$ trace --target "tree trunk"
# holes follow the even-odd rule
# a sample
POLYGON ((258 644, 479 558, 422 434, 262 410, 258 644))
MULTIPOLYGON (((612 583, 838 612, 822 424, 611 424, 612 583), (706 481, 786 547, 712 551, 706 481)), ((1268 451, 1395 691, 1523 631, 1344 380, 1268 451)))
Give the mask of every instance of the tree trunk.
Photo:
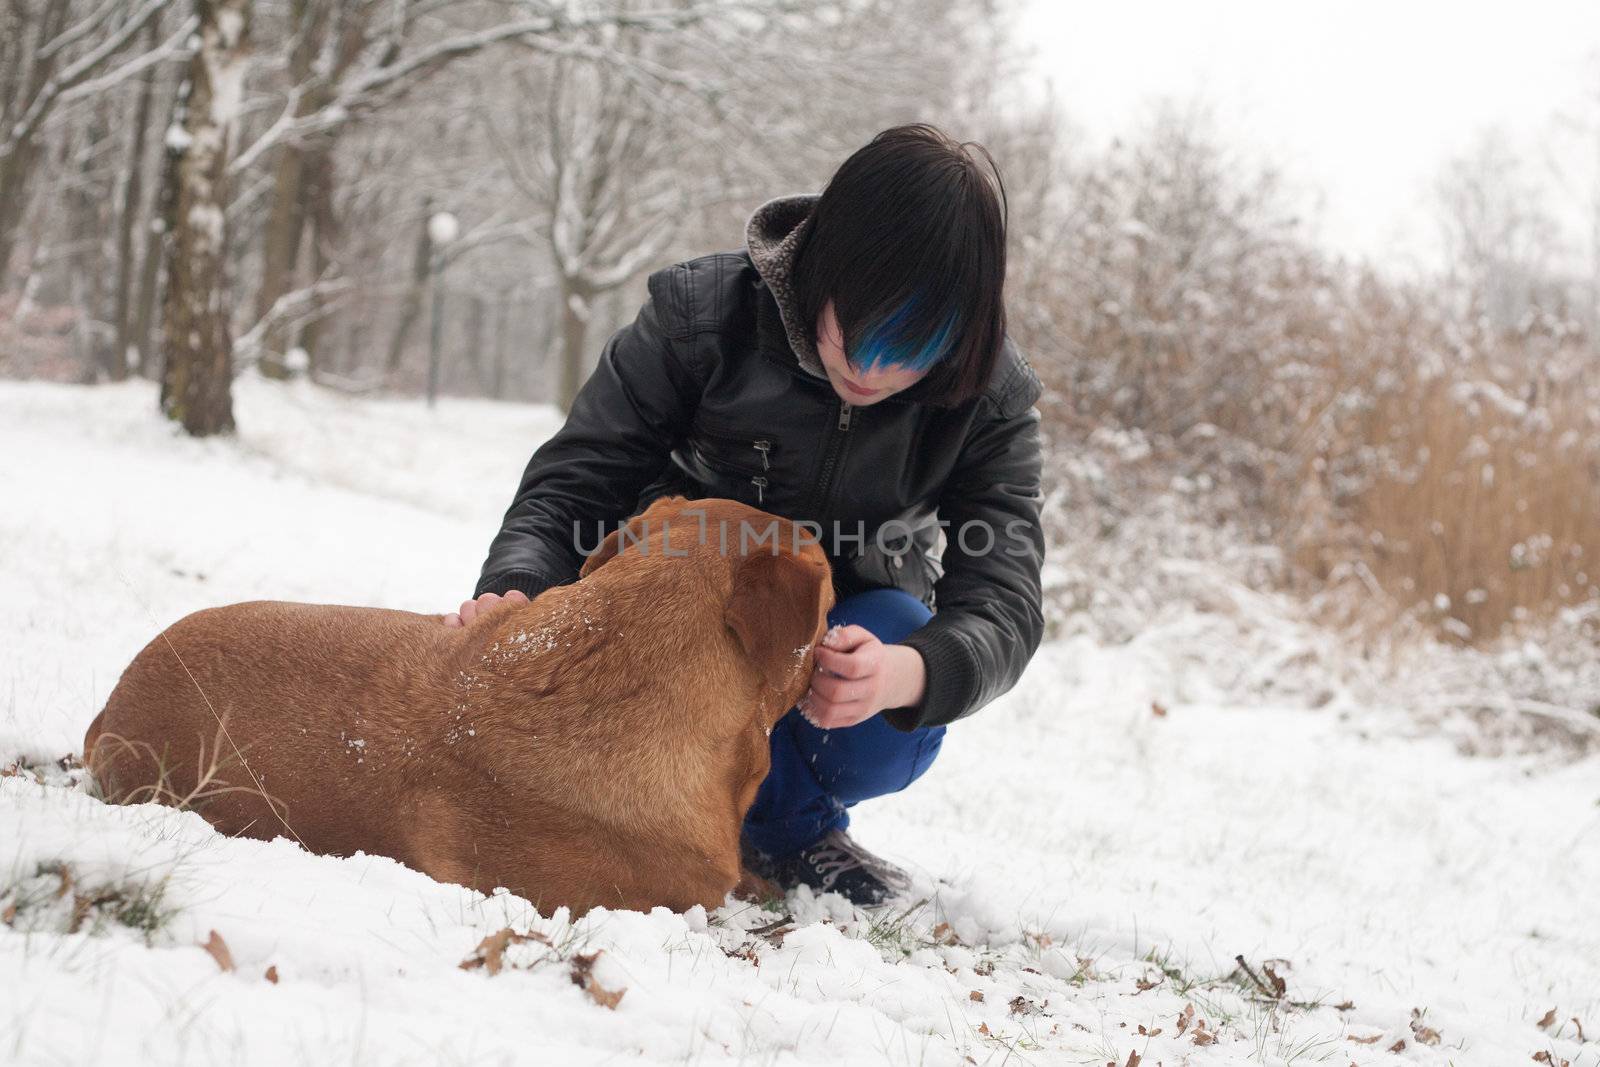
POLYGON ((74 165, 76 181, 66 196, 69 222, 68 253, 65 263, 70 279, 70 299, 75 312, 72 345, 80 370, 80 381, 95 382, 103 371, 110 371, 111 356, 107 349, 100 319, 105 287, 101 267, 104 257, 102 236, 105 232, 103 210, 107 200, 96 170, 96 156, 107 135, 106 98, 102 97, 88 115, 74 165))
POLYGON ((510 302, 510 288, 502 288, 497 296, 494 332, 491 395, 496 400, 503 399, 505 382, 507 329, 507 324, 510 302))
MULTIPOLYGON (((311 277, 317 282, 325 281, 331 262, 331 251, 340 240, 339 225, 333 202, 336 174, 332 146, 328 145, 305 154, 303 177, 309 227, 309 250, 311 261, 311 277)), ((298 342, 307 355, 306 374, 310 375, 327 362, 320 351, 329 313, 322 296, 314 296, 298 342)))
MULTIPOLYGON (((133 342, 138 352, 138 368, 141 376, 151 380, 163 371, 156 356, 154 337, 162 263, 170 234, 168 224, 176 209, 178 165, 182 155, 168 141, 163 151, 155 202, 144 234, 138 292, 134 308, 133 342)), ((176 128, 182 119, 184 90, 181 82, 175 87, 164 132, 176 128)))
MULTIPOLYGON (((134 233, 143 205, 143 184, 148 128, 154 101, 155 69, 153 65, 142 75, 127 162, 121 209, 118 220, 116 245, 117 269, 114 318, 114 349, 110 355, 109 373, 113 381, 121 381, 128 376, 128 352, 134 345, 134 283, 136 263, 134 233)), ((152 49, 158 44, 161 20, 158 15, 150 24, 147 33, 148 45, 152 49)))
POLYGON ((476 294, 468 296, 468 336, 463 351, 472 370, 478 394, 482 395, 488 392, 489 385, 482 356, 482 349, 485 314, 485 300, 476 294))
POLYGON ((563 277, 561 287, 562 331, 560 377, 560 384, 557 400, 560 410, 566 412, 570 410, 583 379, 584 348, 589 318, 592 311, 591 294, 573 279, 563 277))
POLYGON ((397 371, 403 356, 406 339, 420 314, 428 283, 432 252, 432 242, 428 223, 433 213, 431 198, 424 198, 423 202, 411 281, 405 295, 400 319, 392 338, 386 363, 386 371, 391 376, 397 371))
POLYGON ((196 0, 200 46, 189 66, 173 211, 168 221, 171 234, 167 260, 167 284, 162 316, 162 339, 166 357, 160 401, 162 411, 196 437, 228 432, 234 428, 231 398, 232 340, 223 275, 226 245, 227 165, 232 134, 238 119, 252 0, 196 0))
MULTIPOLYGON (((267 316, 281 297, 291 291, 306 218, 304 198, 304 171, 305 153, 296 146, 287 144, 279 147, 274 168, 274 184, 269 216, 265 227, 262 274, 256 302, 257 319, 267 316)), ((290 372, 283 358, 291 344, 285 326, 282 322, 271 325, 264 333, 258 367, 264 377, 280 380, 289 378, 290 372)))

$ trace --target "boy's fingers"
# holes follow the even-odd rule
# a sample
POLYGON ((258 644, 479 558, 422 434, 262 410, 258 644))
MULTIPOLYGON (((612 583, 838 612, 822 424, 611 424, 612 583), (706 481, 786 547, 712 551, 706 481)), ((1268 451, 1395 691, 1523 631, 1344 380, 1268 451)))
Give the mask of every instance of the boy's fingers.
POLYGON ((864 644, 877 640, 871 632, 862 626, 851 624, 849 625, 832 627, 825 634, 822 641, 822 647, 842 652, 852 651, 864 644))
POLYGON ((819 667, 836 676, 847 679, 858 679, 866 677, 874 672, 876 665, 866 657, 852 653, 839 651, 828 648, 819 648, 816 653, 816 661, 819 667))
POLYGON ((829 702, 835 704, 865 699, 866 694, 863 684, 823 675, 812 678, 811 692, 829 702))
POLYGON ((525 593, 520 590, 513 590, 509 591, 503 595, 503 599, 509 603, 528 603, 529 599, 525 593))
POLYGON ((452 612, 443 617, 443 624, 450 627, 461 627, 463 624, 460 614, 452 612))

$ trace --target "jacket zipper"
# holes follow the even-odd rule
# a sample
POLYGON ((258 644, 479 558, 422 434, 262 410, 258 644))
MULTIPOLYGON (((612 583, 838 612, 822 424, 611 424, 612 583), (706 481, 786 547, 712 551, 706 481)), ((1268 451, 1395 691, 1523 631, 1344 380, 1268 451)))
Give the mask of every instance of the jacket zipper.
POLYGON ((838 461, 851 425, 853 406, 840 400, 835 432, 831 433, 827 443, 824 461, 812 510, 814 515, 821 513, 823 506, 831 495, 838 461))

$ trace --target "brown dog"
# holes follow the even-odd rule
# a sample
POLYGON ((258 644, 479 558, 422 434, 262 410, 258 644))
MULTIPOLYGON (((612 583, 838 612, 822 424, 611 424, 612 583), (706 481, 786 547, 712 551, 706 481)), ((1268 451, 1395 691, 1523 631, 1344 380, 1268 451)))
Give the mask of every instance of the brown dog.
POLYGON ((319 854, 385 854, 437 878, 489 891, 502 885, 545 909, 717 907, 740 878, 739 827, 768 768, 770 728, 804 694, 833 595, 829 565, 819 546, 789 522, 730 500, 661 499, 603 542, 583 565, 580 582, 550 589, 528 604, 489 611, 465 628, 446 628, 439 617, 389 610, 257 601, 195 612, 172 626, 135 657, 85 738, 86 760, 109 801, 191 805, 222 832, 263 838, 288 835, 319 854))

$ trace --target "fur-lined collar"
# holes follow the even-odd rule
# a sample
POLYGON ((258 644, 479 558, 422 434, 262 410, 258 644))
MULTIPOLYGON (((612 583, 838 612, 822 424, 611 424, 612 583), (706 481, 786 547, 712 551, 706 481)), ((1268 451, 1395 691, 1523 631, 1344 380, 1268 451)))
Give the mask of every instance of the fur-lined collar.
POLYGON ((800 365, 809 372, 819 377, 827 377, 808 330, 802 328, 792 281, 794 256, 812 220, 812 211, 821 194, 810 193, 783 196, 769 200, 756 209, 747 223, 746 237, 749 253, 757 271, 774 297, 785 332, 800 365))

